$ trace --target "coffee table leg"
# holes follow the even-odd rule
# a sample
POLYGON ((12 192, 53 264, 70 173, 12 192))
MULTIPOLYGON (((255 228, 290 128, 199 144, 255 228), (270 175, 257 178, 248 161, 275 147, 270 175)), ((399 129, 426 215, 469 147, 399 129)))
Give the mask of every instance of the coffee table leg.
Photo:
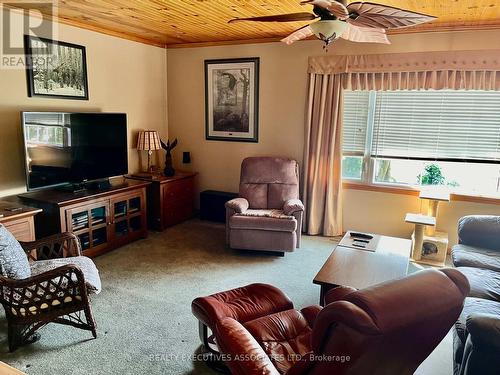
POLYGON ((325 305, 325 297, 328 292, 329 291, 334 288, 339 286, 337 285, 327 285, 321 284, 320 287, 320 299, 319 304, 324 307, 325 305))

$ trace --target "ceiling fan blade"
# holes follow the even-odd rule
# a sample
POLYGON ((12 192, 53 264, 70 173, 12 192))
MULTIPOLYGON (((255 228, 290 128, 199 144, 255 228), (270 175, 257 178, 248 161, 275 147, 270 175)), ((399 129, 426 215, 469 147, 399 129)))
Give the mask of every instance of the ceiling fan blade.
POLYGON ((317 18, 317 16, 311 13, 305 12, 299 13, 285 14, 279 15, 265 16, 245 18, 238 18, 229 20, 228 23, 243 21, 269 22, 287 22, 302 21, 306 21, 313 20, 317 18))
POLYGON ((295 31, 285 38, 280 41, 283 42, 289 45, 299 40, 305 39, 313 35, 314 35, 309 25, 307 25, 295 31))
POLYGON ((342 20, 349 18, 349 12, 345 5, 340 2, 333 0, 306 0, 301 2, 301 4, 308 4, 312 5, 317 6, 326 10, 332 14, 336 17, 342 20))
POLYGON ((383 5, 365 2, 356 2, 348 5, 347 8, 351 14, 358 14, 358 16, 349 18, 347 21, 356 26, 388 29, 412 26, 434 20, 437 17, 383 5))
POLYGON ((391 44, 387 37, 385 29, 379 28, 375 28, 371 27, 369 28, 356 26, 352 24, 348 24, 348 26, 344 32, 340 37, 353 42, 372 43, 391 44))

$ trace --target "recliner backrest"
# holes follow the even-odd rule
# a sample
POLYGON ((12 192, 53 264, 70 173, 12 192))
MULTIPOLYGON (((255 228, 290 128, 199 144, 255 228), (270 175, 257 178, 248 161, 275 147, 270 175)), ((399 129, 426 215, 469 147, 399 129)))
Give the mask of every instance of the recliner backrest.
POLYGON ((248 200, 250 209, 281 209, 286 200, 299 198, 299 182, 298 163, 293 159, 273 157, 250 157, 244 159, 241 166, 241 171, 239 193, 240 196, 248 200))
POLYGON ((341 300, 329 304, 318 315, 312 332, 312 345, 315 356, 307 374, 412 374, 421 363, 434 349, 449 331, 461 312, 464 299, 470 290, 467 280, 458 270, 446 269, 441 271, 430 269, 409 276, 403 279, 382 284, 350 294, 341 300))

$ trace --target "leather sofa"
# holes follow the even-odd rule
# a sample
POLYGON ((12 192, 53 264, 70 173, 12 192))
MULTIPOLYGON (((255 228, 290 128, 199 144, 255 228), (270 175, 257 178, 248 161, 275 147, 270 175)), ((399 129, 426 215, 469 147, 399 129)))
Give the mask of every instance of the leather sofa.
POLYGON ((212 330, 221 356, 233 374, 285 374, 289 375, 310 374, 412 374, 420 364, 434 349, 451 328, 461 312, 464 299, 469 291, 468 281, 461 273, 453 269, 434 270, 428 269, 399 280, 388 282, 359 291, 348 287, 340 287, 330 290, 326 297, 326 308, 315 304, 296 311, 291 300, 277 288, 264 284, 254 284, 205 297, 194 299, 191 310, 201 323, 212 330))
POLYGON ((462 217, 458 223, 459 244, 452 247, 452 259, 454 266, 466 276, 470 284, 470 292, 465 301, 464 309, 455 325, 454 334, 454 375, 477 375, 500 374, 500 216, 480 215, 462 217))
POLYGON ((294 160, 286 158, 268 157, 249 157, 242 161, 239 191, 239 197, 226 202, 226 241, 229 246, 234 249, 270 251, 279 253, 290 252, 300 247, 302 220, 304 207, 299 198, 299 182, 298 163, 294 160))

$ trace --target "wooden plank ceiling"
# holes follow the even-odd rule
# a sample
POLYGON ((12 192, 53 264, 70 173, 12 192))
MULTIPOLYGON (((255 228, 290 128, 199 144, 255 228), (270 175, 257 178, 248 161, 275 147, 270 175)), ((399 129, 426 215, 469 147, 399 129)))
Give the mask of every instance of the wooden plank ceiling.
MULTIPOLYGON (((57 5, 57 17, 60 22, 153 45, 172 47, 235 43, 239 43, 278 40, 308 22, 274 23, 245 23, 228 24, 227 21, 236 17, 247 17, 299 12, 312 9, 311 5, 301 6, 298 0, 58 0, 57 5)), ((500 28, 500 0, 370 0, 375 2, 430 14, 439 17, 435 22, 398 31, 399 32, 418 32, 500 28)))

